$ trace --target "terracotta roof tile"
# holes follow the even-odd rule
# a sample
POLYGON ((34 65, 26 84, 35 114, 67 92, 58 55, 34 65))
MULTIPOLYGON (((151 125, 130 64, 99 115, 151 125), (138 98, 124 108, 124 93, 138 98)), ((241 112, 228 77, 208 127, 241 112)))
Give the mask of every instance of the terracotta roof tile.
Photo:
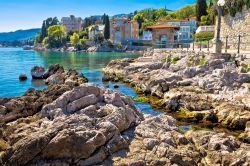
POLYGON ((147 29, 163 29, 167 28, 172 29, 180 29, 180 27, 178 26, 167 24, 158 24, 160 25, 148 26, 147 29))

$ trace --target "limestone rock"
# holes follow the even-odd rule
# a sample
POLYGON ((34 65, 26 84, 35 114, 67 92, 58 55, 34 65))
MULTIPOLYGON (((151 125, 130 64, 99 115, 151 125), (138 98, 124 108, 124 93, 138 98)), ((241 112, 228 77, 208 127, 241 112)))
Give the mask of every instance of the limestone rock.
MULTIPOLYGON (((121 133, 129 128, 139 124, 143 117, 134 104, 129 102, 131 99, 117 92, 94 85, 80 85, 80 86, 66 92, 51 103, 44 106, 41 113, 37 118, 29 117, 22 120, 18 120, 5 126, 4 130, 2 131, 10 146, 9 150, 4 150, 0 156, 1 164, 6 166, 13 165, 38 165, 42 163, 50 165, 57 163, 60 165, 89 165, 101 163, 109 155, 121 149, 128 148, 129 144, 129 140, 127 136, 122 136, 121 133), (104 99, 111 95, 110 101, 104 99)), ((7 109, 11 106, 7 104, 7 109)))
POLYGON ((31 70, 31 74, 33 79, 43 79, 43 74, 44 76, 45 71, 44 67, 38 66, 34 66, 31 70))

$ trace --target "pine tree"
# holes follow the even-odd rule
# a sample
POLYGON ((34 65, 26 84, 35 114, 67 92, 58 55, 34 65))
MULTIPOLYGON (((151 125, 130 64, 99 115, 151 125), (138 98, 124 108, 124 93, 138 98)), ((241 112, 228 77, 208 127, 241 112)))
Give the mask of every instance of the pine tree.
POLYGON ((206 11, 207 9, 207 5, 206 0, 197 0, 196 7, 196 16, 198 21, 201 21, 201 16, 203 16, 207 15, 207 11, 206 11))
POLYGON ((107 14, 104 19, 104 26, 105 24, 104 33, 104 38, 106 39, 110 39, 110 24, 109 17, 107 14))

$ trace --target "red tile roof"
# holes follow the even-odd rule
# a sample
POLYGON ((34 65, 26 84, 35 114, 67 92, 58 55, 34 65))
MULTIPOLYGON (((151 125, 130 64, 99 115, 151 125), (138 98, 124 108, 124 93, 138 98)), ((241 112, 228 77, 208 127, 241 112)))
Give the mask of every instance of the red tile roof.
POLYGON ((165 28, 172 29, 177 29, 177 30, 181 28, 178 26, 166 24, 158 24, 160 25, 148 26, 147 29, 167 29, 165 28))
POLYGON ((160 22, 187 22, 191 20, 196 20, 196 18, 192 17, 193 18, 189 18, 178 20, 160 20, 160 22))

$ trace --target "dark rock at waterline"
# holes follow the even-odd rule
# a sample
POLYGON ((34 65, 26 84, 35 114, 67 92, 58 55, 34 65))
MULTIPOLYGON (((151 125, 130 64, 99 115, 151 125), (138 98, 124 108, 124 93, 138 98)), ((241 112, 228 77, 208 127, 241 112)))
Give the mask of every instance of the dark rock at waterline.
POLYGON ((102 78, 103 83, 104 82, 106 82, 110 81, 110 78, 108 76, 104 75, 102 78))
MULTIPOLYGON (((47 85, 48 83, 48 88, 47 88, 43 90, 36 90, 32 88, 29 89, 23 96, 10 98, 11 99, 2 99, 0 98, 0 111, 0 123, 5 123, 16 120, 16 119, 31 116, 35 114, 41 110, 43 106, 44 105, 52 102, 53 101, 65 92, 70 90, 88 81, 87 78, 82 75, 79 75, 77 71, 71 69, 71 70, 68 71, 60 74, 58 73, 52 75, 47 79, 46 80, 47 85)), ((35 80, 38 81, 44 81, 42 80, 35 80)))
POLYGON ((114 85, 115 90, 116 89, 119 88, 119 85, 114 85))
POLYGON ((49 77, 54 74, 58 73, 59 74, 64 73, 64 69, 63 66, 62 66, 58 64, 53 64, 55 65, 51 65, 46 73, 43 74, 43 78, 47 79, 49 77))
POLYGON ((31 74, 33 79, 43 79, 43 75, 45 74, 45 68, 41 66, 34 66, 31 70, 31 74))
POLYGON ((22 81, 28 80, 27 79, 27 75, 25 74, 20 74, 19 76, 19 80, 22 81))

